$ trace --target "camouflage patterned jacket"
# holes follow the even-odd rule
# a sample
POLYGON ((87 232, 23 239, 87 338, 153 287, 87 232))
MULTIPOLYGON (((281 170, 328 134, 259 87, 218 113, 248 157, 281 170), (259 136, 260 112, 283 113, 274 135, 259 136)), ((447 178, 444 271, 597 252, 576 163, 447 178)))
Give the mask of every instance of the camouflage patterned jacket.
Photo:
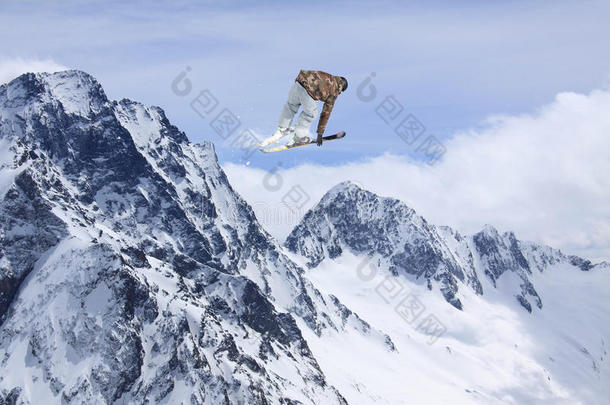
POLYGON ((323 134, 335 102, 343 87, 343 83, 341 78, 321 71, 301 70, 295 81, 302 85, 311 97, 315 100, 323 101, 324 105, 319 120, 317 130, 317 134, 323 134))

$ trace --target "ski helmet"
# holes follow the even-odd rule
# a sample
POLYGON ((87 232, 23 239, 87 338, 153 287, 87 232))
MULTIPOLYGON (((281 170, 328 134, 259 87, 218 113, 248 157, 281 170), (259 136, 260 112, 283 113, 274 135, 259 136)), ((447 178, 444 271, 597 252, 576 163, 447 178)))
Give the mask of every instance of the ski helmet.
POLYGON ((341 77, 341 78, 343 82, 342 92, 344 92, 348 87, 348 82, 346 78, 345 77, 341 77))

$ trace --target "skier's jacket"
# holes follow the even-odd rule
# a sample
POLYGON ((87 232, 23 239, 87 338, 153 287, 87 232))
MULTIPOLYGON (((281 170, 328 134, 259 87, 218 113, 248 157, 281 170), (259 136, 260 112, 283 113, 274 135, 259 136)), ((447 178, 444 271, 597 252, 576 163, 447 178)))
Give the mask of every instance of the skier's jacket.
POLYGON ((317 130, 317 134, 323 134, 335 102, 343 87, 343 82, 341 77, 332 75, 328 73, 320 71, 301 70, 295 81, 302 85, 311 97, 315 100, 323 101, 324 105, 319 120, 317 130))

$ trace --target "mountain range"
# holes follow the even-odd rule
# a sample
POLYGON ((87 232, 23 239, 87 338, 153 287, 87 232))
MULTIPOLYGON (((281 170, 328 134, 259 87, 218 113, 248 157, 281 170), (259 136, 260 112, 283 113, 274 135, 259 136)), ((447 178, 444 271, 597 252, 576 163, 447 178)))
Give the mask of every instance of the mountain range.
POLYGON ((191 143, 185 133, 170 123, 163 110, 126 99, 110 101, 98 81, 80 70, 54 73, 25 74, 0 88, 0 404, 79 403, 95 404, 160 403, 208 404, 482 403, 603 403, 610 395, 606 340, 610 334, 610 265, 563 254, 557 249, 526 241, 488 226, 474 235, 464 235, 451 228, 433 225, 399 200, 381 197, 347 181, 333 187, 302 219, 285 241, 277 241, 261 226, 251 207, 232 187, 218 162, 212 142, 191 143))

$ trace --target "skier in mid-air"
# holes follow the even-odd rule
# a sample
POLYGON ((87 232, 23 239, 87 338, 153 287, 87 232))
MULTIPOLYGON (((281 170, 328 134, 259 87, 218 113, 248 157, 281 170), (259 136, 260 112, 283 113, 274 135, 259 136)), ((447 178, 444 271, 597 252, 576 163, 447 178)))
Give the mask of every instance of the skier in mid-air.
POLYGON ((260 143, 261 148, 276 142, 292 132, 291 123, 299 108, 303 108, 297 120, 294 132, 286 147, 292 147, 296 145, 306 144, 310 142, 308 135, 310 126, 317 114, 317 101, 323 101, 324 105, 318 123, 316 144, 321 147, 323 140, 323 135, 334 104, 338 96, 348 88, 348 82, 344 77, 332 75, 321 71, 301 70, 289 92, 288 99, 283 108, 278 121, 278 127, 274 134, 260 143))

